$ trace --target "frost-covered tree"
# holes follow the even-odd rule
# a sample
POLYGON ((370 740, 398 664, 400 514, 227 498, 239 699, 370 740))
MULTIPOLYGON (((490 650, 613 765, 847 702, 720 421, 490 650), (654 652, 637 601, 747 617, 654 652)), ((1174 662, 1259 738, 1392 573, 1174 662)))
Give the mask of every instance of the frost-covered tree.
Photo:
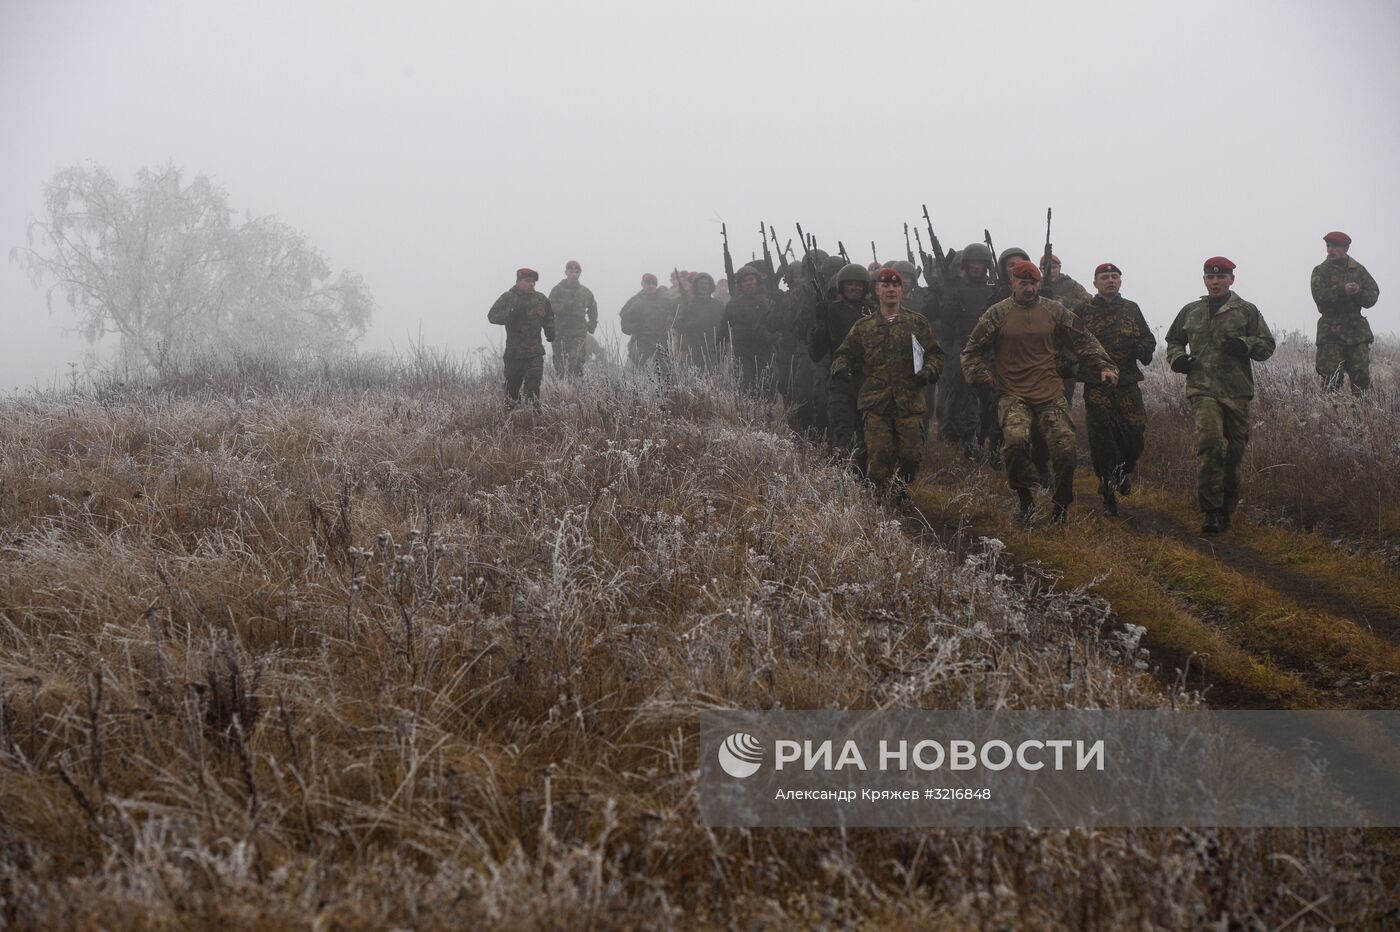
POLYGON ((225 192, 202 175, 185 185, 180 169, 168 164, 155 170, 142 169, 126 188, 100 167, 76 166, 59 171, 45 187, 46 216, 30 223, 28 246, 14 249, 10 256, 24 266, 37 286, 48 284, 50 307, 54 292, 61 292, 77 315, 80 331, 92 342, 117 333, 125 360, 159 369, 201 353, 276 347, 328 352, 349 347, 364 334, 375 303, 359 275, 343 270, 333 277, 328 262, 300 232, 272 218, 234 219, 225 192))

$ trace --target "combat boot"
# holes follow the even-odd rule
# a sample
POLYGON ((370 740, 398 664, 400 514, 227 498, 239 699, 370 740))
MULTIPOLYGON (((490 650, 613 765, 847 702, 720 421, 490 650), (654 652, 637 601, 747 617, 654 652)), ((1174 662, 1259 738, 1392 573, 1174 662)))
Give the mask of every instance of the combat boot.
POLYGON ((1228 509, 1221 509, 1219 512, 1219 523, 1221 532, 1228 530, 1230 526, 1230 513, 1228 509))
POLYGON ((1018 503, 1017 519, 1024 525, 1029 526, 1032 520, 1034 512, 1034 495, 1029 489, 1017 489, 1018 503))
POLYGON ((1108 477, 1104 477, 1100 482, 1099 491, 1103 499, 1105 514, 1109 516, 1118 516, 1118 505, 1113 485, 1108 477))
POLYGON ((1117 493, 1125 497, 1131 495, 1133 485, 1132 482, 1132 473, 1128 472, 1120 472, 1117 482, 1117 493))
POLYGON ((1222 510, 1213 509, 1206 512, 1201 529, 1202 534, 1214 534, 1219 533, 1224 529, 1222 525, 1222 515, 1224 514, 1222 510))
POLYGON ((1051 523, 1058 525, 1063 525, 1067 524, 1068 518, 1068 506, 1055 502, 1051 517, 1051 523))

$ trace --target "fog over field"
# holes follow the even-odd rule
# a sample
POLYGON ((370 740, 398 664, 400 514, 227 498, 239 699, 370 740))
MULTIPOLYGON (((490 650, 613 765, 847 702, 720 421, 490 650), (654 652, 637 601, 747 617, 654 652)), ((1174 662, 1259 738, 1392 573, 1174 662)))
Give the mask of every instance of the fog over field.
MULTIPOLYGON (((42 212, 42 186, 58 168, 90 160, 129 182, 136 169, 171 161, 187 173, 212 175, 238 209, 300 227, 334 265, 361 273, 379 303, 364 349, 403 349, 413 340, 463 352, 501 338, 485 312, 522 264, 538 268, 547 289, 577 257, 609 328, 643 272, 720 268, 719 219, 728 222, 737 262, 756 249, 760 219, 794 237, 793 220, 833 248, 838 237, 863 261, 875 239, 882 259, 903 254, 902 229, 927 201, 944 247, 960 247, 990 227, 998 247, 1040 248, 1045 207, 1055 207, 1054 245, 1068 272, 1086 284, 1097 261, 1113 260, 1159 336, 1181 304, 1201 293, 1201 259, 1223 253, 1239 263, 1237 291, 1257 304, 1275 331, 1314 328, 1307 273, 1323 256, 1322 233, 1341 228, 1383 289, 1372 323, 1378 333, 1395 332, 1396 180, 1399 8, 1383 1, 1327 6, 1300 2, 976 4, 771 2, 537 4, 1 0, 0 26, 0 247, 24 245, 29 218, 42 212)), ((0 391, 54 383, 87 351, 60 297, 52 313, 18 264, 0 262, 0 391)))

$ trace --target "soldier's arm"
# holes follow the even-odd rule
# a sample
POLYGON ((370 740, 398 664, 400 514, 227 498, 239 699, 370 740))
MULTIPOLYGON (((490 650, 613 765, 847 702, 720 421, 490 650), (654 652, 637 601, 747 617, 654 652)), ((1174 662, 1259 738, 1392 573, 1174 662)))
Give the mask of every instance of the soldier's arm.
POLYGON ((938 381, 942 374, 946 363, 945 353, 935 338, 930 325, 924 318, 918 317, 916 327, 916 337, 924 348, 924 366, 918 374, 919 379, 925 384, 938 381))
POLYGON ((1189 355, 1187 350, 1188 336, 1185 327, 1185 322, 1189 305, 1187 305, 1178 313, 1166 335, 1166 347, 1168 364, 1174 363, 1180 357, 1189 355))
POLYGON ((1131 303, 1131 312, 1136 331, 1135 338, 1135 357, 1145 365, 1150 363, 1156 350, 1156 340, 1140 308, 1136 303, 1131 303))
POLYGON ((514 301, 512 293, 508 290, 496 300, 488 312, 488 321, 493 324, 504 325, 509 322, 514 306, 514 301))
POLYGON ((1372 308, 1379 300, 1379 288, 1377 282, 1363 266, 1360 270, 1359 282, 1361 289, 1358 298, 1362 308, 1372 308))
POLYGON ((1261 362, 1268 359, 1275 351, 1276 345, 1273 335, 1256 307, 1251 304, 1250 311, 1246 325, 1246 335, 1242 338, 1249 348, 1249 355, 1251 359, 1261 362))
POLYGON ((1344 290, 1344 284, 1338 276, 1328 274, 1328 268, 1325 263, 1314 267, 1311 278, 1311 290, 1313 299, 1318 306, 1321 313, 1324 305, 1331 305, 1347 300, 1344 290))
POLYGON ((842 343, 833 354, 830 377, 842 380, 847 380, 860 375, 863 370, 864 357, 863 348, 859 333, 861 328, 857 325, 851 329, 842 343))
POLYGON ((595 332, 599 317, 598 306, 594 295, 589 289, 585 289, 586 299, 585 313, 588 332, 595 332))
POLYGON ((967 338, 959 360, 965 379, 971 385, 982 385, 992 376, 986 362, 985 354, 994 344, 1001 322, 1000 315, 995 315, 989 311, 982 315, 967 338))
POLYGON ((542 298, 543 304, 543 317, 542 324, 545 337, 548 342, 554 342, 556 333, 555 328, 555 318, 552 305, 548 298, 542 298))

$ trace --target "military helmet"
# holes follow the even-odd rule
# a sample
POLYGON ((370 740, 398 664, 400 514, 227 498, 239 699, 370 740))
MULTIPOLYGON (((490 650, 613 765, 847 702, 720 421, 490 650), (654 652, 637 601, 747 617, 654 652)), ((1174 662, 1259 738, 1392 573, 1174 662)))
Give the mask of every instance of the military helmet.
POLYGON ((761 279, 762 275, 759 269, 749 264, 745 264, 735 271, 735 280, 736 284, 740 282, 745 278, 751 276, 761 279))
POLYGON ((881 268, 886 269, 890 269, 895 267, 896 261, 897 260, 892 259, 884 261, 881 265, 881 268))
POLYGON ((1019 247, 1010 247, 1002 251, 998 259, 998 265, 1003 268, 1007 267, 1012 258, 1019 257, 1029 261, 1031 256, 1023 249, 1019 247))
POLYGON ((830 254, 824 250, 820 249, 815 249, 810 252, 810 256, 815 262, 819 263, 829 258, 830 254))
POLYGON ((912 288, 916 283, 918 275, 918 271, 912 262, 905 260, 897 260, 892 266, 905 280, 906 288, 912 288))
POLYGON ((707 272, 698 272, 692 281, 692 285, 698 287, 702 280, 708 281, 709 285, 712 290, 716 287, 716 282, 713 276, 707 272))
POLYGON ((984 262, 990 267, 993 262, 992 254, 985 244, 978 242, 969 244, 961 251, 961 264, 965 265, 970 262, 984 262))
POLYGON ((843 266, 836 275, 835 283, 838 288, 848 282, 860 282, 868 288, 871 282, 871 275, 868 269, 856 263, 851 263, 843 266))
POLYGON ((819 268, 820 273, 823 280, 830 282, 834 276, 840 272, 846 263, 840 256, 829 256, 821 261, 819 268))

